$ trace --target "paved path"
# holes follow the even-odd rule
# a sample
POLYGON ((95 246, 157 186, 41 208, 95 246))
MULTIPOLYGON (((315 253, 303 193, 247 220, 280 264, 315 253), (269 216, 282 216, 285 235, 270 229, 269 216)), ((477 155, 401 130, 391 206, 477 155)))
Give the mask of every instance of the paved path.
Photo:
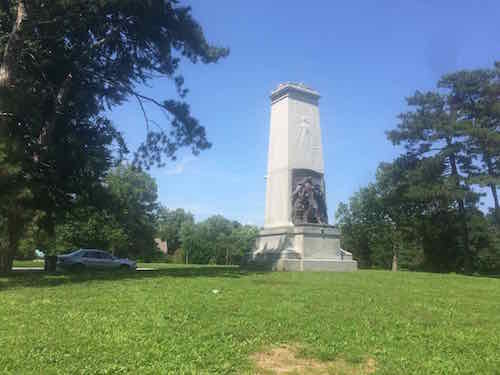
POLYGON ((15 271, 24 271, 22 270, 31 271, 42 271, 45 269, 42 267, 13 267, 12 270, 15 271))

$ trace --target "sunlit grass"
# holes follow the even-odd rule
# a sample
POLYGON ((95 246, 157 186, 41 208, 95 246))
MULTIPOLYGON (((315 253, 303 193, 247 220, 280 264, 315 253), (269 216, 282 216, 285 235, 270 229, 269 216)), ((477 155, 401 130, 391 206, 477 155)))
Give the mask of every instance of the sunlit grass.
POLYGON ((149 264, 162 270, 132 273, 48 275, 41 273, 16 273, 8 277, 0 277, 0 374, 81 374, 242 373, 253 372, 252 353, 283 343, 301 347, 304 356, 326 361, 343 358, 351 362, 363 362, 367 357, 375 360, 378 374, 495 374, 500 367, 500 280, 449 275, 401 272, 363 271, 352 273, 270 273, 248 272, 232 267, 189 267, 149 264))
POLYGON ((28 268, 39 267, 43 268, 44 266, 44 260, 42 259, 37 259, 35 260, 15 260, 13 266, 16 267, 21 267, 25 268, 26 267, 28 268))

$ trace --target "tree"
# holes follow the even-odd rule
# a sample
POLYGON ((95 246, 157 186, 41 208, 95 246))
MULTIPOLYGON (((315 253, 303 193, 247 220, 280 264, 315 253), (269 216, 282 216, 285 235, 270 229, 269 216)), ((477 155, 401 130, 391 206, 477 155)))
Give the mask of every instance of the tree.
MULTIPOLYGON (((180 236, 181 238, 183 248, 182 248, 185 258, 185 262, 187 265, 194 254, 195 263, 197 263, 196 260, 200 261, 199 253, 199 249, 204 245, 200 241, 199 228, 193 223, 189 221, 185 221, 181 226, 180 236)), ((208 263, 208 259, 204 259, 199 263, 208 263)))
POLYGON ((162 240, 167 242, 168 250, 168 254, 173 254, 182 246, 181 235, 181 228, 184 222, 189 222, 194 225, 194 215, 181 208, 170 210, 161 206, 158 213, 158 225, 157 234, 162 240))
POLYGON ((92 189, 98 187, 116 155, 120 159, 127 151, 121 135, 104 115, 104 111, 133 98, 144 115, 147 137, 134 156, 135 165, 146 168, 154 164, 162 165, 165 158, 173 160, 179 147, 189 147, 196 154, 210 146, 203 127, 190 114, 190 107, 183 99, 187 93, 182 75, 177 73, 182 58, 193 62, 213 63, 228 55, 228 50, 209 45, 200 26, 191 16, 190 9, 170 0, 84 0, 67 1, 63 0, 8 0, 0 3, 0 154, 1 172, 0 209, 4 218, 0 232, 4 235, 0 252, 0 272, 9 270, 20 238, 31 215, 28 210, 45 211, 43 226, 53 235, 57 221, 74 201, 75 195, 90 194, 92 189), (138 88, 157 75, 173 79, 181 100, 161 100, 143 95, 138 88), (170 129, 150 120, 147 114, 147 105, 159 106, 170 123, 170 129))
POLYGON ((214 215, 199 223, 194 223, 190 221, 183 222, 181 229, 181 237, 182 249, 186 258, 189 258, 189 263, 202 264, 239 264, 241 259, 245 253, 249 251, 253 245, 258 231, 258 227, 247 225, 242 225, 238 222, 229 220, 220 215, 214 215))
POLYGON ((443 187, 443 164, 434 158, 420 160, 403 155, 391 163, 381 163, 378 168, 375 182, 361 189, 351 197, 349 205, 341 204, 337 212, 337 216, 343 236, 343 246, 353 252, 358 258, 361 267, 392 268, 396 270, 401 266, 405 268, 422 268, 435 271, 457 271, 457 244, 456 239, 459 235, 456 211, 453 205, 454 201, 443 187))
POLYGON ((230 245, 228 253, 228 258, 226 264, 240 264, 242 259, 247 253, 251 251, 255 243, 256 238, 258 234, 259 230, 256 226, 250 225, 242 225, 234 227, 229 237, 229 243, 230 245))
MULTIPOLYGON (((112 212, 107 209, 98 208, 90 206, 82 206, 80 207, 74 207, 66 213, 64 221, 56 226, 55 241, 47 243, 44 248, 47 253, 63 253, 73 249, 84 248, 93 248, 107 250, 114 254, 123 256, 136 255, 134 254, 128 254, 128 248, 130 241, 126 226, 120 223, 112 212)), ((36 247, 43 247, 39 241, 36 247)))
POLYGON ((377 171, 377 179, 376 188, 380 201, 380 213, 385 223, 386 231, 388 232, 392 249, 392 271, 398 271, 398 262, 403 244, 403 239, 410 236, 408 234, 412 232, 412 228, 414 213, 414 202, 408 199, 407 194, 409 187, 408 177, 407 172, 409 165, 415 161, 404 158, 398 158, 391 164, 385 163, 381 163, 377 171))
POLYGON ((382 218, 377 207, 380 203, 376 196, 376 189, 372 183, 356 192, 349 200, 349 204, 341 203, 336 213, 338 223, 342 232, 342 247, 352 252, 355 257, 359 260, 359 266, 363 268, 370 268, 374 266, 382 267, 386 267, 386 247, 375 249, 373 240, 382 238, 382 218))
POLYGON ((143 257, 150 258, 156 251, 156 246, 154 239, 156 232, 156 211, 158 207, 157 198, 157 187, 156 183, 152 177, 146 173, 136 169, 135 167, 122 165, 115 168, 110 172, 106 178, 106 184, 113 201, 114 206, 112 209, 117 222, 123 227, 128 239, 127 245, 123 248, 115 250, 120 255, 124 255, 136 257, 143 257))
POLYGON ((430 270, 439 271, 457 270, 457 243, 453 240, 458 236, 457 225, 451 225, 447 226, 442 224, 449 222, 453 223, 457 221, 456 212, 454 206, 455 198, 446 187, 445 165, 440 158, 420 158, 410 155, 402 155, 390 163, 381 163, 377 171, 376 188, 381 201, 382 212, 386 221, 389 225, 390 241, 393 247, 394 265, 397 269, 397 262, 401 255, 416 259, 406 264, 411 263, 430 270), (442 225, 435 225, 441 221, 442 225), (444 237, 448 241, 441 241, 444 237))
POLYGON ((500 63, 496 62, 495 69, 480 69, 469 71, 465 70, 446 75, 439 81, 438 86, 448 91, 450 99, 456 109, 457 117, 464 125, 463 131, 466 138, 466 150, 477 163, 469 166, 470 182, 489 187, 493 198, 495 218, 498 226, 500 226, 500 208, 497 187, 500 183, 500 63))
MULTIPOLYGON (((467 226, 466 200, 472 193, 467 183, 467 176, 463 174, 470 170, 472 162, 472 156, 467 151, 464 145, 464 129, 465 125, 457 113, 457 108, 456 104, 451 96, 433 92, 422 93, 418 91, 411 97, 407 98, 408 105, 416 109, 403 113, 399 115, 400 122, 395 130, 388 132, 388 137, 395 145, 404 144, 409 157, 416 157, 422 159, 434 158, 437 162, 445 166, 443 172, 446 180, 442 187, 446 189, 448 194, 453 197, 457 204, 459 216, 462 227, 462 244, 464 259, 464 266, 465 272, 470 273, 472 269, 472 256, 469 244, 469 230, 467 226)), ((423 167, 427 166, 424 162, 423 167)))

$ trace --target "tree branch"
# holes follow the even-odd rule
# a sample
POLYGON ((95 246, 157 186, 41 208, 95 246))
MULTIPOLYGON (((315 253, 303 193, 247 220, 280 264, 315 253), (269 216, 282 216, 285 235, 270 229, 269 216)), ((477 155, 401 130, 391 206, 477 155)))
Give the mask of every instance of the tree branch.
POLYGON ((134 93, 133 95, 135 96, 143 113, 143 114, 145 121, 147 131, 149 134, 149 120, 143 104, 142 99, 139 95, 134 93))

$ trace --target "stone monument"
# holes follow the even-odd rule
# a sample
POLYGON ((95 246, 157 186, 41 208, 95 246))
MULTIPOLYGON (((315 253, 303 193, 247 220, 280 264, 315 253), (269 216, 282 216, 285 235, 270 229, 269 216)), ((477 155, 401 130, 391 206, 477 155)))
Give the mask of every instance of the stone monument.
POLYGON ((352 254, 340 248, 340 233, 337 227, 328 224, 321 133, 319 122, 318 93, 302 84, 286 83, 278 86, 271 94, 271 114, 266 195, 265 227, 260 232, 252 252, 245 260, 251 264, 265 266, 274 270, 291 271, 315 270, 322 271, 352 271, 357 269, 357 262, 352 259, 352 254))

